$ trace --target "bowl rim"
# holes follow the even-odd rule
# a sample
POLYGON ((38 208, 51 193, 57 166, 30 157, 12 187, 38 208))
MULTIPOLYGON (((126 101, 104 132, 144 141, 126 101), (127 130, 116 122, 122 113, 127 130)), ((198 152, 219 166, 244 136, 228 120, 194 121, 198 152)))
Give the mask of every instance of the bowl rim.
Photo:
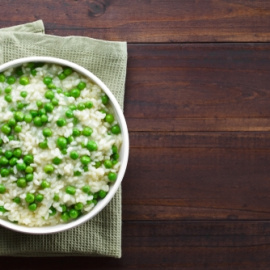
POLYGON ((13 68, 29 62, 40 62, 56 64, 70 67, 77 72, 88 78, 96 84, 107 94, 113 105, 114 110, 118 119, 118 124, 120 125, 122 137, 122 144, 120 154, 121 160, 121 164, 116 181, 111 185, 110 184, 110 189, 106 197, 98 202, 98 203, 92 210, 76 220, 67 223, 49 226, 35 227, 29 227, 12 223, 3 219, 0 219, 0 225, 11 230, 23 233, 30 234, 49 234, 62 232, 78 226, 88 221, 94 217, 104 209, 112 199, 120 186, 124 176, 127 166, 129 154, 129 135, 127 126, 126 121, 121 108, 118 102, 113 94, 106 84, 94 74, 90 71, 83 67, 73 62, 61 58, 46 56, 29 56, 31 57, 26 57, 15 59, 0 65, 0 73, 10 68, 13 68))

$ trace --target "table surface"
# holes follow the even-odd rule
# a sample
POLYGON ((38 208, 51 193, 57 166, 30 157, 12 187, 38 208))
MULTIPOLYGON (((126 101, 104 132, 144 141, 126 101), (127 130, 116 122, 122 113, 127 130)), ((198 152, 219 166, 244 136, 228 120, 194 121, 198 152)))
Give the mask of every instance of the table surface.
POLYGON ((59 0, 2 0, 0 4, 0 28, 42 19, 49 34, 64 36, 71 35, 81 35, 100 39, 128 41, 128 63, 125 102, 125 114, 130 133, 130 157, 128 167, 123 183, 123 259, 101 258, 1 258, 12 269, 55 269, 59 268, 72 269, 232 269, 270 269, 270 88, 269 78, 270 64, 270 1, 264 0, 59 0))

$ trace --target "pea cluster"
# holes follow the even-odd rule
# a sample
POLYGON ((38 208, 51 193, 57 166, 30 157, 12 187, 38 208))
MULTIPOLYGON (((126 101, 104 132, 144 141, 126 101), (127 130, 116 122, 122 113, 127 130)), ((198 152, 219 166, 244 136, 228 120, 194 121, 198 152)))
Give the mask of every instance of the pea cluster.
MULTIPOLYGON (((6 77, 4 74, 0 74, 0 83, 6 82, 8 86, 4 90, 0 90, 0 94, 4 93, 4 100, 9 103, 14 116, 1 126, 1 132, 7 136, 9 140, 20 140, 18 135, 22 130, 22 123, 32 124, 38 128, 42 128, 42 132, 44 139, 38 145, 40 149, 48 149, 48 138, 53 136, 53 131, 45 125, 49 123, 49 116, 60 103, 55 94, 77 98, 81 96, 81 91, 86 88, 86 83, 82 80, 75 88, 68 90, 64 90, 55 86, 52 77, 46 76, 42 79, 47 89, 44 95, 46 102, 36 101, 37 110, 27 110, 27 102, 13 102, 12 97, 12 86, 17 80, 21 86, 25 86, 30 83, 31 75, 36 76, 37 72, 37 68, 42 66, 42 63, 30 63, 26 66, 31 70, 28 76, 24 74, 23 69, 20 67, 15 70, 14 74, 6 77)), ((74 125, 71 136, 67 137, 60 136, 56 140, 56 145, 64 156, 67 156, 69 144, 73 142, 77 137, 82 136, 89 138, 86 144, 82 143, 80 147, 85 148, 89 151, 89 155, 82 155, 81 157, 77 151, 71 151, 67 157, 73 160, 79 160, 81 164, 83 171, 88 171, 91 161, 91 152, 98 151, 98 143, 90 138, 94 130, 90 127, 86 126, 81 130, 76 126, 79 122, 74 113, 75 109, 81 111, 93 108, 93 103, 89 100, 85 102, 71 105, 65 109, 64 115, 58 118, 55 124, 60 128, 65 127, 71 118, 74 125)), ((23 154, 21 148, 12 149, 4 151, 0 148, 0 172, 1 177, 5 178, 13 174, 17 176, 16 185, 20 188, 25 188, 28 182, 34 181, 34 167, 30 165, 34 163, 34 157, 31 153, 23 154)), ((80 202, 70 206, 62 205, 61 219, 65 222, 71 219, 75 219, 82 215, 85 206, 80 202)), ((103 94, 100 98, 105 108, 101 112, 105 114, 104 121, 110 125, 110 129, 109 134, 120 134, 121 130, 119 125, 115 123, 114 116, 106 108, 110 101, 107 95, 103 94)), ((50 188, 49 176, 55 172, 55 168, 63 162, 63 158, 55 157, 51 162, 43 167, 43 171, 48 175, 48 178, 43 180, 39 188, 40 190, 50 188)), ((36 193, 27 193, 25 196, 25 201, 30 211, 35 211, 43 200, 44 196, 37 191, 36 193)), ((119 156, 117 147, 113 144, 111 159, 100 161, 94 161, 95 168, 103 166, 107 169, 112 169, 114 165, 118 162, 119 156)), ((84 186, 81 190, 85 193, 93 196, 93 200, 87 201, 87 204, 96 204, 99 199, 103 199, 107 194, 103 189, 96 193, 91 193, 91 186, 84 186)), ((73 73, 72 68, 66 67, 58 76, 59 80, 63 80, 73 73)), ((76 186, 66 186, 65 192, 73 197, 77 191, 76 186)), ((107 175, 109 181, 114 182, 117 178, 117 174, 110 170, 107 175)), ((7 190, 6 186, 2 183, 0 186, 0 194, 4 194, 7 190)), ((49 211, 51 216, 57 215, 57 211, 52 205, 49 211)), ((20 95, 24 100, 28 95, 28 91, 20 91, 20 95)), ((21 197, 14 197, 13 202, 22 205, 21 197)), ((53 199, 56 203, 60 201, 59 194, 55 194, 53 199)), ((74 171, 74 177, 80 177, 82 173, 79 171, 74 171)), ((0 213, 8 211, 2 206, 0 206, 0 213)), ((0 147, 4 144, 3 140, 0 137, 0 147)), ((62 175, 57 175, 60 180, 62 175)))

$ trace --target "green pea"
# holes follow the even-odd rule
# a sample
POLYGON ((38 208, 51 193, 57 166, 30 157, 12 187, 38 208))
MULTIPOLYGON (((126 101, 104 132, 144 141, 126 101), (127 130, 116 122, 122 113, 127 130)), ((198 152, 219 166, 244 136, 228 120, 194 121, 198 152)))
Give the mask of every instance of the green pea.
POLYGON ((117 146, 115 145, 113 145, 112 148, 112 152, 113 154, 117 154, 118 152, 117 146))
POLYGON ((64 76, 68 76, 73 72, 71 68, 67 67, 65 69, 64 67, 63 73, 66 75, 64 76))
POLYGON ((10 134, 11 130, 11 128, 6 124, 5 124, 1 127, 1 131, 5 134, 7 135, 10 134))
POLYGON ((69 107, 70 111, 71 109, 72 111, 77 109, 77 106, 75 104, 71 104, 69 107))
POLYGON ((13 155, 13 152, 10 150, 5 151, 5 154, 4 154, 7 159, 11 159, 13 155))
POLYGON ((49 210, 49 216, 54 216, 56 213, 57 212, 55 208, 51 206, 49 210))
POLYGON ((50 89, 56 89, 56 88, 55 84, 51 83, 46 86, 50 89))
POLYGON ((81 133, 79 129, 77 128, 73 128, 73 130, 72 135, 76 137, 79 136, 80 136, 81 133))
POLYGON ((38 116, 38 111, 36 110, 30 110, 30 113, 34 119, 36 116, 38 116))
POLYGON ((74 176, 78 176, 76 177, 81 176, 82 173, 79 171, 75 171, 74 174, 74 176))
POLYGON ((14 113, 14 117, 17 122, 19 122, 23 121, 25 116, 23 112, 19 111, 18 111, 14 113))
POLYGON ((42 101, 36 101, 36 104, 39 109, 43 107, 43 105, 42 101))
POLYGON ((27 104, 20 102, 18 102, 17 107, 17 109, 22 110, 25 106, 26 108, 27 104))
POLYGON ((98 148, 97 143, 95 141, 91 140, 87 142, 86 148, 90 151, 96 151, 98 148))
POLYGON ((0 165, 4 165, 4 166, 8 164, 9 163, 8 159, 4 156, 3 156, 1 157, 0 158, 0 165))
POLYGON ((73 124, 76 125, 80 122, 79 121, 78 118, 74 117, 73 120, 73 124))
POLYGON ((56 202, 59 202, 60 198, 58 194, 54 194, 53 200, 56 202))
POLYGON ((11 76, 7 77, 7 83, 10 85, 14 84, 16 82, 16 78, 14 76, 11 76))
POLYGON ((6 191, 6 187, 2 184, 0 184, 0 194, 4 194, 6 191))
POLYGON ((35 203, 31 203, 28 207, 29 210, 31 211, 35 211, 37 208, 37 204, 35 203))
POLYGON ((108 175, 108 179, 113 182, 114 181, 117 179, 117 174, 113 172, 109 172, 108 175))
POLYGON ((31 114, 30 113, 26 113, 28 114, 25 114, 24 121, 27 123, 31 123, 31 122, 33 118, 31 114))
POLYGON ((44 107, 47 112, 52 112, 54 108, 53 104, 51 103, 46 103, 44 107))
POLYGON ((48 122, 48 116, 45 114, 44 114, 40 116, 41 121, 43 124, 48 122))
POLYGON ((85 156, 82 156, 80 160, 83 165, 87 165, 91 162, 91 158, 89 156, 83 155, 85 156))
POLYGON ((64 156, 65 155, 67 154, 67 149, 62 149, 61 152, 64 156))
POLYGON ((50 183, 48 181, 44 180, 41 182, 41 188, 44 189, 49 188, 50 187, 50 183))
POLYGON ((22 126, 18 125, 16 125, 14 129, 14 130, 16 133, 20 133, 22 130, 22 126))
POLYGON ((19 81, 19 82, 21 85, 25 85, 29 84, 29 78, 25 76, 22 76, 19 81))
POLYGON ((1 83, 6 81, 4 80, 6 79, 4 74, 1 73, 0 76, 0 81, 1 83))
POLYGON ((83 209, 84 206, 83 203, 79 202, 80 203, 76 203, 74 207, 75 209, 75 210, 79 211, 83 209))
POLYGON ((72 97, 77 98, 80 96, 80 90, 76 88, 72 89, 70 93, 72 97))
POLYGON ((62 149, 66 148, 67 144, 67 139, 64 137, 59 137, 57 140, 57 146, 61 149, 62 149))
POLYGON ((5 206, 0 206, 0 212, 4 213, 8 211, 8 210, 3 207, 5 206))
POLYGON ((85 193, 89 194, 91 191, 91 189, 89 185, 86 185, 82 187, 82 191, 85 193))
POLYGON ((50 99, 50 100, 54 98, 54 92, 51 90, 49 90, 45 92, 45 98, 50 99))
POLYGON ((111 127, 111 132, 116 135, 122 132, 121 131, 121 130, 119 125, 117 124, 111 127))
POLYGON ((34 170, 33 167, 29 166, 27 166, 25 170, 26 173, 33 173, 34 170))
POLYGON ((45 165, 43 169, 45 173, 50 174, 54 172, 54 167, 52 165, 48 164, 49 165, 45 165))
POLYGON ((69 220, 69 216, 67 212, 63 212, 61 215, 61 219, 65 222, 67 222, 69 220))
POLYGON ((9 165, 11 166, 15 166, 17 163, 18 159, 16 157, 12 157, 9 161, 9 165))
POLYGON ((85 103, 85 107, 89 109, 93 107, 93 103, 90 101, 89 101, 85 103))
POLYGON ((25 178, 27 182, 29 182, 33 181, 34 177, 33 173, 29 173, 25 175, 25 178))
POLYGON ((42 122, 40 117, 38 116, 36 116, 33 121, 34 125, 38 127, 42 126, 42 122))
POLYGON ((0 171, 0 173, 2 177, 6 177, 9 176, 9 169, 2 168, 0 171))
POLYGON ((53 106, 57 106, 59 104, 59 100, 57 98, 53 98, 51 101, 53 106))
POLYGON ((33 203, 35 200, 35 195, 31 193, 27 193, 25 200, 27 203, 33 203))
POLYGON ((79 155, 76 151, 71 151, 70 154, 70 158, 74 160, 78 159, 79 155))
POLYGON ((4 100, 5 98, 6 102, 11 103, 12 101, 12 96, 10 95, 5 95, 4 100))
POLYGON ((17 123, 15 119, 16 118, 11 118, 10 120, 9 118, 8 125, 8 126, 13 127, 15 127, 17 123))
POLYGON ((87 136, 88 137, 89 135, 90 137, 93 132, 92 128, 88 127, 84 127, 82 131, 82 135, 85 136, 87 136))
POLYGON ((68 144, 69 144, 74 141, 74 137, 73 136, 69 136, 67 139, 68 144))
POLYGON ((114 122, 114 116, 111 114, 106 114, 105 121, 111 124, 112 123, 114 122))
POLYGON ((69 109, 70 110, 67 110, 65 114, 67 118, 72 118, 74 116, 73 111, 69 109))
POLYGON ((50 128, 47 128, 43 129, 43 135, 46 137, 51 137, 52 135, 52 130, 50 128))
POLYGON ((25 171, 26 168, 26 164, 23 162, 19 163, 18 164, 17 162, 16 167, 19 171, 25 171))
POLYGON ((22 150, 20 148, 16 148, 13 152, 13 156, 19 158, 20 158, 22 154, 22 150))
POLYGON ((23 158, 23 160, 27 165, 31 165, 29 164, 33 163, 34 159, 33 155, 29 154, 27 155, 23 158))
POLYGON ((84 103, 79 103, 77 107, 79 111, 80 110, 81 111, 85 109, 86 107, 84 103))
POLYGON ((83 166, 84 173, 85 172, 89 171, 89 169, 87 165, 83 166))
POLYGON ((64 80, 66 77, 66 76, 63 72, 59 74, 58 73, 58 77, 60 80, 64 80))
POLYGON ((102 190, 101 189, 98 193, 99 198, 103 199, 104 198, 106 197, 107 193, 106 191, 102 190))
POLYGON ((45 149, 48 148, 47 140, 46 140, 42 142, 41 142, 38 144, 41 149, 45 149))
POLYGON ((48 76, 46 76, 45 78, 44 76, 43 83, 46 85, 50 85, 48 84, 52 83, 52 78, 48 76))
POLYGON ((25 178, 19 178, 16 183, 18 187, 22 188, 26 187, 27 183, 25 178))
POLYGON ((12 90, 12 88, 13 87, 10 86, 6 87, 4 91, 6 94, 10 94, 12 90))
POLYGON ((62 93, 64 94, 64 95, 68 97, 72 96, 71 95, 69 91, 66 91, 62 93))
POLYGON ((36 76, 37 72, 37 70, 35 69, 31 69, 30 73, 32 74, 30 75, 36 76))
POLYGON ((20 94, 20 95, 22 98, 26 98, 28 94, 26 91, 22 91, 20 94))
POLYGON ((91 200, 89 200, 87 201, 87 205, 91 205, 92 204, 96 205, 97 204, 97 200, 95 199, 91 200))
POLYGON ((77 88, 80 90, 82 90, 86 87, 86 83, 82 81, 80 81, 78 85, 77 84, 77 88))
POLYGON ((62 127, 66 125, 66 120, 63 118, 59 118, 56 122, 57 126, 62 127))
POLYGON ((9 141, 10 141, 14 140, 14 136, 13 135, 9 135, 8 137, 9 141))
POLYGON ((76 188, 73 186, 67 186, 65 191, 66 191, 67 194, 74 195, 76 194, 76 188))
POLYGON ((8 170, 9 170, 9 174, 14 174, 14 169, 10 167, 8 170))
POLYGON ((2 146, 3 145, 3 141, 0 137, 0 146, 2 146))
POLYGON ((71 209, 69 212, 69 214, 70 218, 75 219, 78 217, 79 213, 76 209, 71 209))
POLYGON ((62 163, 62 159, 58 158, 60 157, 56 157, 52 160, 53 164, 58 165, 62 163))
POLYGON ((107 95, 103 95, 101 98, 101 100, 104 105, 108 104, 109 100, 108 96, 107 95))
POLYGON ((110 169, 108 168, 112 168, 112 162, 109 160, 105 160, 104 163, 105 168, 110 169))
POLYGON ((13 200, 13 202, 17 203, 15 204, 20 204, 21 203, 21 199, 18 197, 14 197, 13 200))
POLYGON ((16 68, 15 72, 17 76, 22 76, 23 74, 23 72, 22 67, 17 67, 19 68, 16 68))
POLYGON ((35 197, 35 201, 38 203, 42 202, 44 198, 45 197, 41 194, 37 194, 35 197))

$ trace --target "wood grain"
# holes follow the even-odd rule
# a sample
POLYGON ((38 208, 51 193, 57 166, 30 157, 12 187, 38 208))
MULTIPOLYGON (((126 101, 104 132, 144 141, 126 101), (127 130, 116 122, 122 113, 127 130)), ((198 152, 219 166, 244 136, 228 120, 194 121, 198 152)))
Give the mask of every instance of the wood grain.
POLYGON ((125 106, 125 113, 130 131, 170 131, 174 132, 189 131, 270 131, 270 96, 269 81, 270 61, 270 44, 195 44, 191 45, 185 44, 157 45, 129 45, 129 56, 127 78, 127 86, 125 106))
POLYGON ((230 1, 220 0, 131 0, 57 0, 48 0, 44 1, 28 0, 18 2, 13 0, 2 0, 0 4, 0 21, 1 27, 43 19, 48 33, 60 35, 81 35, 110 40, 124 40, 137 43, 152 42, 229 42, 252 42, 256 41, 265 42, 270 40, 269 28, 270 24, 270 2, 265 0, 247 0, 243 1, 239 0, 230 1))

